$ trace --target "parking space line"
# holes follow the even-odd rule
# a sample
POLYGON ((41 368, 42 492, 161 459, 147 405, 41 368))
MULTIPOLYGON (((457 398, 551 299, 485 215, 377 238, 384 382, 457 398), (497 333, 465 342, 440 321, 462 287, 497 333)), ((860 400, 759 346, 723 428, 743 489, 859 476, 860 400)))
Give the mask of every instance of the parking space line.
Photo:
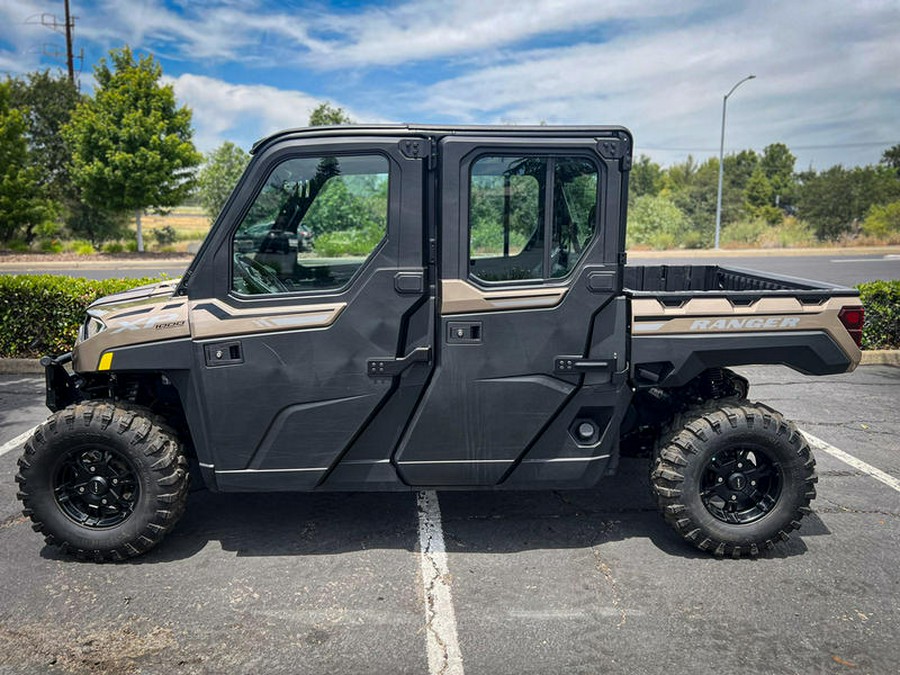
POLYGON ((0 446, 0 456, 2 456, 8 452, 16 449, 23 445, 37 428, 38 424, 36 426, 26 431, 0 446))
POLYGON ((438 499, 435 490, 417 492, 420 550, 420 561, 425 602, 427 653, 430 675, 464 675, 451 590, 450 578, 438 499))
POLYGON ((824 451, 847 464, 863 472, 885 484, 897 491, 900 492, 900 480, 875 467, 836 447, 804 431, 801 431, 811 446, 818 450, 824 451))

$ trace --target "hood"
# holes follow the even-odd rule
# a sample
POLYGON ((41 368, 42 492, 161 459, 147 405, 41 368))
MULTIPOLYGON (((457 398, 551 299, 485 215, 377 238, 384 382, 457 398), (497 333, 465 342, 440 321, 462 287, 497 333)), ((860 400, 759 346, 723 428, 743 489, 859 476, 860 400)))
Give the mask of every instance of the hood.
POLYGON ((114 352, 119 349, 191 336, 188 318, 188 302, 185 296, 173 296, 179 280, 175 279, 143 286, 101 298, 90 305, 87 310, 87 319, 81 328, 73 352, 73 367, 76 372, 103 370, 115 369, 114 352), (105 365, 100 361, 104 354, 108 355, 105 365))
POLYGON ((164 301, 172 297, 180 281, 180 278, 144 285, 97 299, 87 308, 90 315, 100 317, 129 308, 164 301))

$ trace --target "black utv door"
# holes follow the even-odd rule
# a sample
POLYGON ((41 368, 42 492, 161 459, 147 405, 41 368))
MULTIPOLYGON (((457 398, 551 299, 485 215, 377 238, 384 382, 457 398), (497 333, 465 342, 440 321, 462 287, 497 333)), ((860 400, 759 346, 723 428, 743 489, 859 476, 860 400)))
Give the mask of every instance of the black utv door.
POLYGON ((528 487, 594 483, 616 453, 619 422, 629 395, 623 376, 626 366, 626 305, 621 293, 620 226, 630 139, 623 131, 612 131, 604 137, 585 133, 578 137, 571 131, 553 136, 449 137, 440 142, 442 176, 440 301, 435 371, 395 458, 400 474, 411 485, 434 485, 528 487))
POLYGON ((424 160, 409 148, 429 145, 420 139, 375 137, 301 138, 274 143, 256 158, 202 255, 212 263, 199 267, 189 285, 192 336, 203 422, 198 438, 211 473, 222 490, 310 489, 324 484, 340 488, 392 487, 398 482, 389 458, 431 368, 434 306, 426 280, 423 213, 424 160))

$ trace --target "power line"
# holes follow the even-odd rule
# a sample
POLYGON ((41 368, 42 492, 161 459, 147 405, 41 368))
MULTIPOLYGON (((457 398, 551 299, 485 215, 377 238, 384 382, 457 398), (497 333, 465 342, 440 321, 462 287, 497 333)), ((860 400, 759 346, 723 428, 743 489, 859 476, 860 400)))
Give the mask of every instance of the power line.
MULTIPOLYGON (((74 39, 73 33, 77 17, 70 15, 70 0, 64 0, 65 19, 61 22, 55 14, 46 13, 36 14, 26 19, 24 24, 38 24, 54 32, 64 35, 66 40, 66 51, 65 55, 68 78, 71 84, 75 86, 74 51, 73 47, 74 39)), ((79 73, 83 67, 84 51, 82 47, 78 56, 80 62, 79 73)), ((45 52, 45 55, 60 59, 61 54, 45 52)))

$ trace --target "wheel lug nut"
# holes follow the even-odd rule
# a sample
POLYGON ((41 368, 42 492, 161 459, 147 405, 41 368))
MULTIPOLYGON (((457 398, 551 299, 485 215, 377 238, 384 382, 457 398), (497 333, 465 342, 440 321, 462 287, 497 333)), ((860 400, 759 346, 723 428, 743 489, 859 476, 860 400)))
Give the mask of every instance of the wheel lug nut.
POLYGON ((96 472, 96 467, 92 466, 90 468, 89 466, 89 471, 93 473, 96 472))
POLYGON ((737 499, 737 496, 736 495, 732 495, 731 498, 732 502, 733 501, 737 499))
POLYGON ((102 498, 101 503, 105 505, 106 503, 107 505, 107 500, 102 498))
POLYGON ((737 466, 737 468, 742 468, 742 463, 738 463, 737 466))
POLYGON ((118 485, 118 480, 114 478, 113 480, 112 478, 112 484, 116 485, 117 483, 118 485))
POLYGON ((84 487, 80 487, 79 489, 79 493, 83 493, 85 492, 85 488, 84 487))
POLYGON ((756 485, 756 481, 754 480, 750 482, 751 486, 755 486, 756 485))
POLYGON ((720 477, 717 479, 719 483, 723 482, 723 478, 721 477, 720 477))

